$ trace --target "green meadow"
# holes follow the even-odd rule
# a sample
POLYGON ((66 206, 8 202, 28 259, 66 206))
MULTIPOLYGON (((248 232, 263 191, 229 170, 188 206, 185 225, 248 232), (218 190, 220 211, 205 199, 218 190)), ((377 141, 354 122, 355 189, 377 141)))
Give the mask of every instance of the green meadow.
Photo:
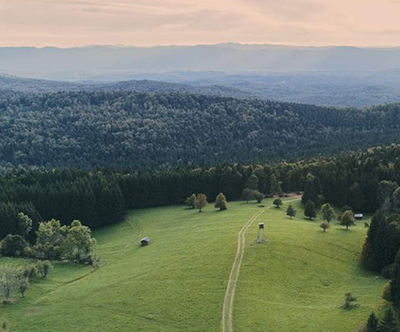
MULTIPOLYGON (((245 224, 261 208, 255 203, 230 202, 227 211, 219 212, 210 205, 202 213, 179 206, 134 210, 123 223, 95 231, 93 236, 98 240, 97 255, 101 257, 100 269, 57 263, 48 279, 36 281, 28 291, 25 299, 17 299, 13 305, 0 305, 0 323, 6 320, 15 332, 114 331, 197 331, 206 332, 221 331, 221 318, 225 292, 237 249, 238 233, 245 224), (150 246, 140 248, 138 240, 147 235, 152 239, 150 246)), ((300 205, 296 203, 298 215, 291 220, 286 215, 286 203, 281 209, 271 208, 271 200, 265 200, 267 208, 246 232, 245 250, 238 280, 233 310, 233 328, 237 332, 254 331, 289 332, 297 331, 320 332, 351 332, 365 321, 373 309, 379 315, 386 304, 381 298, 385 280, 364 271, 358 267, 358 258, 366 232, 362 221, 348 231, 335 223, 325 234, 319 227, 321 220, 309 221, 303 218, 300 205), (358 299, 358 307, 345 311, 341 307, 346 292, 352 292, 358 299), (256 244, 258 224, 264 221, 268 243, 256 244)), ((1 258, 0 264, 21 264, 25 261, 1 258)))

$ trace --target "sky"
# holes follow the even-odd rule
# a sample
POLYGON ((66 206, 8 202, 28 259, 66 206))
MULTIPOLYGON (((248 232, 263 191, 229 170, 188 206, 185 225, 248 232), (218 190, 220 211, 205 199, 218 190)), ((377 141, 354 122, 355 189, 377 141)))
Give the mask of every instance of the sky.
POLYGON ((212 44, 224 42, 282 44, 299 45, 400 46, 400 0, 159 0, 0 0, 0 46, 31 46, 42 47, 47 46, 68 47, 88 45, 131 45, 140 46, 212 44))

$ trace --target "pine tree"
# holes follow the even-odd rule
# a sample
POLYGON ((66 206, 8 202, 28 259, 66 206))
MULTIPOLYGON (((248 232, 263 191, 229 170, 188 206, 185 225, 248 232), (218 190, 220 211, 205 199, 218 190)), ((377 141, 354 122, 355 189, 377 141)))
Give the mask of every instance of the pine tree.
POLYGON ((271 183, 270 188, 270 192, 272 195, 276 195, 282 192, 281 184, 280 183, 277 179, 275 175, 276 174, 272 174, 271 176, 270 183, 271 183))
POLYGON ((393 300, 397 305, 400 304, 400 249, 396 256, 395 260, 394 267, 391 278, 391 286, 390 288, 391 296, 393 300))
POLYGON ((255 174, 252 174, 248 180, 247 183, 246 187, 249 189, 253 190, 257 190, 258 188, 259 179, 258 178, 255 174))
POLYGON ((381 332, 398 332, 398 328, 393 312, 393 311, 390 307, 385 311, 385 315, 379 327, 378 331, 381 332))
POLYGON ((394 233, 391 229, 383 210, 379 210, 374 216, 371 221, 363 248, 361 257, 363 265, 370 270, 379 271, 393 262, 399 249, 399 244, 394 233))
POLYGON ((372 312, 368 319, 366 327, 366 331, 364 332, 378 332, 378 326, 379 322, 374 312, 372 312))
POLYGON ((307 217, 311 220, 316 217, 316 210, 315 203, 313 201, 309 200, 308 201, 305 207, 304 214, 307 217))
POLYGON ((287 216, 291 217, 289 218, 291 219, 295 216, 297 212, 294 207, 290 204, 287 209, 287 216))
POLYGON ((312 201, 315 205, 319 205, 319 200, 317 188, 315 186, 314 181, 314 177, 308 177, 305 188, 302 198, 302 203, 306 205, 309 200, 312 201))
POLYGON ((360 211, 362 210, 364 202, 364 195, 358 183, 355 183, 349 188, 348 193, 348 197, 347 201, 350 206, 352 206, 355 212, 360 211))
POLYGON ((222 193, 220 193, 217 197, 215 201, 215 203, 214 207, 221 210, 222 211, 227 209, 227 201, 225 195, 222 193))

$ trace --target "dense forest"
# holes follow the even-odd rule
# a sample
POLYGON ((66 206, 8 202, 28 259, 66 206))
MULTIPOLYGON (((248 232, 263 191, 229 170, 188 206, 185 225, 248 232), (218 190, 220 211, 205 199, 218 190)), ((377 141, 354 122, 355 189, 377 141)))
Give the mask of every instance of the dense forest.
POLYGON ((80 91, 43 94, 22 94, 11 92, 0 94, 0 129, 2 136, 0 143, 0 166, 3 170, 18 167, 29 168, 78 167, 82 168, 101 167, 133 167, 143 169, 186 167, 190 163, 203 167, 224 163, 262 163, 286 160, 290 161, 322 154, 326 155, 349 150, 355 150, 381 144, 399 143, 400 115, 400 104, 387 105, 363 110, 326 108, 314 106, 257 100, 241 100, 224 97, 169 93, 89 92, 80 91))
POLYGON ((126 209, 183 203, 186 197, 194 193, 204 193, 211 201, 222 191, 229 200, 240 199, 244 188, 251 187, 269 195, 272 187, 277 187, 277 182, 284 193, 305 190, 310 195, 315 194, 320 205, 325 201, 338 206, 349 205, 356 211, 373 212, 384 203, 380 199, 380 189, 389 187, 396 189, 400 179, 400 145, 394 145, 389 147, 372 149, 362 153, 349 153, 334 157, 322 158, 307 162, 281 163, 274 165, 247 165, 237 164, 225 165, 209 168, 188 167, 159 171, 120 171, 109 169, 86 171, 72 169, 40 171, 14 171, 2 174, 0 180, 0 239, 9 234, 18 234, 17 212, 22 212, 32 218, 35 228, 40 220, 60 219, 63 224, 68 224, 75 219, 81 220, 83 224, 92 227, 115 223, 123 219, 126 209))

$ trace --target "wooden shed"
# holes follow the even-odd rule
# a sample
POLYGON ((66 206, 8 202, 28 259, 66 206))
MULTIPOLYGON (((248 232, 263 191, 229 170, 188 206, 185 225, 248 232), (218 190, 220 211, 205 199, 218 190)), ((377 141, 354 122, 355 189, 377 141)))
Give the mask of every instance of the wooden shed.
POLYGON ((150 243, 150 239, 149 237, 145 237, 140 241, 141 245, 142 246, 146 246, 150 243))

